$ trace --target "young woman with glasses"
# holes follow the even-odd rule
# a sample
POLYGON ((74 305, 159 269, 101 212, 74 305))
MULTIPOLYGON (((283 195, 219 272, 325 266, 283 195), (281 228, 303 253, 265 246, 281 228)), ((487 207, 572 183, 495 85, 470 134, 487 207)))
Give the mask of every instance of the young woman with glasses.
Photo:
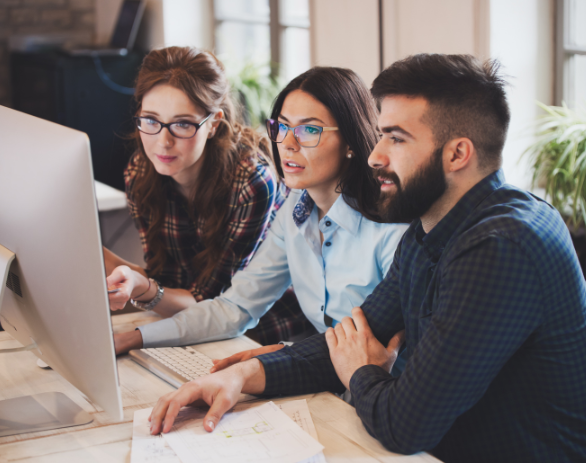
MULTIPOLYGON (((267 127, 279 173, 293 190, 277 214, 264 241, 248 266, 233 276, 231 287, 218 297, 197 303, 167 319, 143 326, 135 331, 118 335, 115 339, 118 353, 141 347, 175 346, 233 337, 243 333, 271 314, 271 306, 291 284, 303 311, 316 330, 322 332, 350 314, 353 307, 360 305, 387 273, 397 245, 407 226, 379 223, 376 208, 380 187, 367 164, 367 158, 379 139, 376 129, 376 108, 363 81, 351 70, 336 68, 314 68, 292 80, 277 98, 267 127)), ((260 353, 278 349, 279 344, 239 354, 217 364, 216 369, 260 353)))
POLYGON ((222 65, 212 54, 192 48, 172 47, 153 51, 146 56, 137 78, 135 97, 137 104, 135 140, 138 147, 125 172, 126 189, 130 211, 138 227, 146 261, 146 269, 125 261, 108 250, 104 250, 109 287, 118 289, 109 296, 112 311, 122 309, 128 300, 137 307, 169 316, 199 300, 213 298, 229 286, 232 274, 247 265, 266 233, 271 217, 284 201, 287 190, 275 173, 269 142, 252 129, 241 126, 236 120, 228 83, 222 65))

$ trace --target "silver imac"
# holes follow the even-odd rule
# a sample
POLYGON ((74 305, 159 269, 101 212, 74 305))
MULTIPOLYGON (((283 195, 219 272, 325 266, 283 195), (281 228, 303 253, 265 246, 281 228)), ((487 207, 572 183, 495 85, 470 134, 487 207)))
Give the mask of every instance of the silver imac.
MULTIPOLYGON (((89 140, 87 134, 0 106, 0 323, 8 333, 77 388, 92 402, 100 407, 116 420, 121 420, 123 415, 110 316, 92 170, 89 140)), ((74 409, 68 409, 67 397, 45 396, 28 400, 23 398, 0 401, 0 435, 79 424, 83 421, 74 409), (15 412, 24 417, 24 409, 38 407, 25 421, 47 412, 36 428, 18 420, 15 412), (73 415, 73 422, 66 424, 67 415, 73 415)))

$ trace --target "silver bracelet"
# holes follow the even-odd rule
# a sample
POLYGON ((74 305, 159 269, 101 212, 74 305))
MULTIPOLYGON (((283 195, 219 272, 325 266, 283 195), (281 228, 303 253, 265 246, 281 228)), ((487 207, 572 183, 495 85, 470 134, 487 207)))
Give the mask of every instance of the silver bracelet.
POLYGON ((147 311, 151 310, 159 303, 162 298, 164 293, 164 289, 162 285, 157 281, 149 278, 149 280, 157 285, 157 290, 156 294, 153 299, 147 302, 136 301, 131 298, 130 303, 136 308, 147 311))

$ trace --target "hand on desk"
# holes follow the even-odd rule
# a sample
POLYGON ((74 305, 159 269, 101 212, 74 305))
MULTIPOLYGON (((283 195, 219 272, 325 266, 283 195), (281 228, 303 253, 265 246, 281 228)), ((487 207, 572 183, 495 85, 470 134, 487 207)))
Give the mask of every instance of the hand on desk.
POLYGON ((202 401, 211 406, 204 419, 204 428, 209 432, 213 431, 223 415, 233 407, 237 402, 241 393, 257 394, 263 392, 265 385, 265 379, 264 370, 261 363, 257 358, 252 360, 234 365, 228 369, 199 378, 183 385, 176 391, 161 397, 153 409, 149 420, 151 424, 151 434, 165 433, 169 432, 181 408, 187 405, 202 401))
POLYGON ((349 389, 350 379, 356 370, 365 365, 377 365, 389 372, 398 357, 399 350, 404 341, 405 334, 403 330, 392 337, 386 349, 374 336, 361 308, 355 307, 352 311, 353 318, 346 317, 334 328, 329 328, 326 332, 326 340, 329 350, 331 359, 337 374, 342 383, 349 389))
POLYGON ((238 363, 243 362, 257 356, 268 353, 277 351, 281 349, 285 346, 281 344, 277 344, 275 345, 271 345, 249 350, 243 351, 221 360, 213 360, 214 366, 210 370, 210 374, 224 369, 234 364, 238 363))

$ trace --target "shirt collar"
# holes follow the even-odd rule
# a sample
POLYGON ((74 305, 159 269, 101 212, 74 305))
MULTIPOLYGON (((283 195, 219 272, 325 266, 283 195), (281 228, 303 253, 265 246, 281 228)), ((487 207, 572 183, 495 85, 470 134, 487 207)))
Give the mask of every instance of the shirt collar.
MULTIPOLYGON (((362 217, 360 213, 347 204, 341 194, 336 200, 326 215, 322 220, 322 223, 327 217, 338 225, 354 235, 358 232, 358 228, 362 217)), ((293 210, 293 219, 298 228, 311 216, 315 203, 306 190, 303 191, 293 210)))
POLYGON ((356 235, 363 215, 361 214, 349 205, 341 194, 334 203, 322 220, 322 222, 329 219, 353 235, 356 235))
POLYGON ((433 261, 438 261, 446 245, 457 229, 468 217, 471 213, 481 202, 505 183, 505 179, 502 170, 498 170, 484 178, 465 194, 440 222, 427 234, 425 234, 420 219, 416 225, 415 230, 416 237, 418 242, 423 245, 424 249, 433 261))

